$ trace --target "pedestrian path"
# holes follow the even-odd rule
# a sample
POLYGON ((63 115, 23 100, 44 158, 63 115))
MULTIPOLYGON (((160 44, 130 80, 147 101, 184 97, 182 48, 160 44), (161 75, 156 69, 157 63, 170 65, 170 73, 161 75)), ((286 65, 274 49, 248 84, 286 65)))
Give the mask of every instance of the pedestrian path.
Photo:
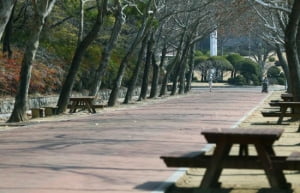
POLYGON ((46 120, 33 124, 1 131, 0 150, 0 193, 87 193, 91 192, 112 193, 120 193, 159 192, 162 185, 166 185, 165 181, 176 172, 176 169, 167 168, 158 156, 177 149, 184 150, 199 150, 207 144, 200 133, 203 128, 227 128, 236 126, 253 108, 257 107, 267 95, 254 88, 241 89, 219 88, 209 92, 205 90, 196 90, 188 95, 165 98, 128 108, 114 108, 101 111, 91 115, 72 115, 66 119, 46 120))

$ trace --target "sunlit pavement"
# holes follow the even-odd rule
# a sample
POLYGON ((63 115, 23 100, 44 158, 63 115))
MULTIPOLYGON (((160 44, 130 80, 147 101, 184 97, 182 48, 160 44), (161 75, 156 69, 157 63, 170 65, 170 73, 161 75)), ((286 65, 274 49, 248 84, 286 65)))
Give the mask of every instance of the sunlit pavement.
POLYGON ((268 94, 262 94, 259 87, 239 88, 223 88, 213 88, 213 92, 209 92, 206 88, 199 89, 195 88, 192 93, 184 96, 166 98, 129 108, 118 108, 109 111, 103 110, 95 114, 84 116, 71 116, 68 120, 48 121, 7 130, 0 132, 1 137, 0 146, 0 193, 78 193, 99 192, 103 193, 146 192, 158 192, 163 186, 166 179, 173 175, 176 169, 167 168, 158 156, 180 149, 188 151, 198 150, 204 147, 206 143, 200 133, 203 128, 227 128, 235 126, 256 107, 257 107, 268 94))

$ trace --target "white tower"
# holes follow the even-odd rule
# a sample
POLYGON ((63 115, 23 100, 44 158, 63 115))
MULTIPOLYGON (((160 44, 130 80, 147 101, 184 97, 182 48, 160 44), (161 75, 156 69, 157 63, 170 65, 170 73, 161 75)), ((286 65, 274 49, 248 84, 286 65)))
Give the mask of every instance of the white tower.
POLYGON ((217 56, 217 30, 216 30, 210 34, 210 56, 217 56))

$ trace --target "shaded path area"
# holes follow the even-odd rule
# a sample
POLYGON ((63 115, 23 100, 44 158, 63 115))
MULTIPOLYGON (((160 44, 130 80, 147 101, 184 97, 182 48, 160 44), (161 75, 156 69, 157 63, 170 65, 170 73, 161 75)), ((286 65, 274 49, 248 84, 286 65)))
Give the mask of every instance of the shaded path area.
POLYGON ((205 90, 195 90, 189 95, 158 100, 130 108, 106 110, 87 116, 71 116, 69 120, 43 122, 0 132, 1 137, 0 142, 0 193, 80 193, 99 192, 103 193, 146 192, 151 192, 157 189, 168 177, 174 173, 175 169, 167 168, 159 158, 160 155, 179 149, 188 151, 201 149, 206 143, 200 134, 201 130, 205 128, 227 128, 232 127, 263 100, 267 95, 254 88, 241 89, 231 88, 219 88, 210 93, 205 90))

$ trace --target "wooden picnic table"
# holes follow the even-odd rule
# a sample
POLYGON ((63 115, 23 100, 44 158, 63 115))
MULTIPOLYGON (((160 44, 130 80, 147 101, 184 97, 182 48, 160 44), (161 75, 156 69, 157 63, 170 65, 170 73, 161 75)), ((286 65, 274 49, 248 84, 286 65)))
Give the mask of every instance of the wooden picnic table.
POLYGON ((277 124, 281 124, 283 120, 284 117, 300 117, 300 115, 299 113, 295 113, 295 111, 294 109, 298 108, 299 110, 300 106, 300 102, 283 101, 278 101, 280 102, 275 102, 269 105, 274 106, 275 106, 279 107, 278 116, 279 117, 277 123, 277 124), (291 112, 287 113, 288 108, 291 108, 291 112))
MULTIPOLYGON (((201 184, 201 188, 206 188, 215 187, 219 185, 218 180, 221 174, 223 167, 223 163, 226 158, 230 157, 229 154, 231 148, 233 144, 239 144, 246 145, 253 144, 257 152, 257 158, 261 163, 270 184, 272 188, 289 188, 291 184, 287 183, 287 182, 281 167, 279 167, 273 163, 272 158, 276 156, 273 147, 273 143, 280 138, 281 134, 283 133, 283 129, 212 129, 208 130, 203 130, 202 133, 205 137, 208 143, 215 143, 216 147, 210 160, 208 164, 203 178, 201 184)), ((249 155, 245 155, 243 156, 239 156, 243 159, 236 160, 235 164, 239 165, 244 161, 248 160, 249 155)), ((254 168, 255 166, 256 162, 252 162, 254 168)))
POLYGON ((95 96, 82 96, 78 97, 70 97, 69 100, 71 104, 70 105, 70 113, 75 113, 77 109, 86 109, 91 113, 96 113, 95 107, 93 105, 93 101, 95 98, 95 96))
POLYGON ((207 168, 201 183, 200 188, 209 188, 220 187, 221 183, 217 182, 223 169, 227 168, 234 169, 260 169, 264 170, 271 187, 274 188, 283 188, 288 189, 292 186, 286 181, 283 170, 293 170, 300 171, 300 152, 293 152, 288 156, 276 156, 273 147, 274 142, 279 139, 283 132, 283 129, 260 129, 244 128, 242 129, 217 129, 203 130, 202 133, 209 143, 214 143, 216 146, 212 155, 206 155, 206 152, 201 150, 196 150, 189 152, 183 152, 179 150, 159 157, 164 160, 165 164, 169 167, 202 168, 207 168), (241 154, 240 150, 238 155, 230 154, 230 150, 233 144, 237 144, 244 149, 248 149, 248 145, 254 145, 257 154, 251 155, 247 152, 241 154))

